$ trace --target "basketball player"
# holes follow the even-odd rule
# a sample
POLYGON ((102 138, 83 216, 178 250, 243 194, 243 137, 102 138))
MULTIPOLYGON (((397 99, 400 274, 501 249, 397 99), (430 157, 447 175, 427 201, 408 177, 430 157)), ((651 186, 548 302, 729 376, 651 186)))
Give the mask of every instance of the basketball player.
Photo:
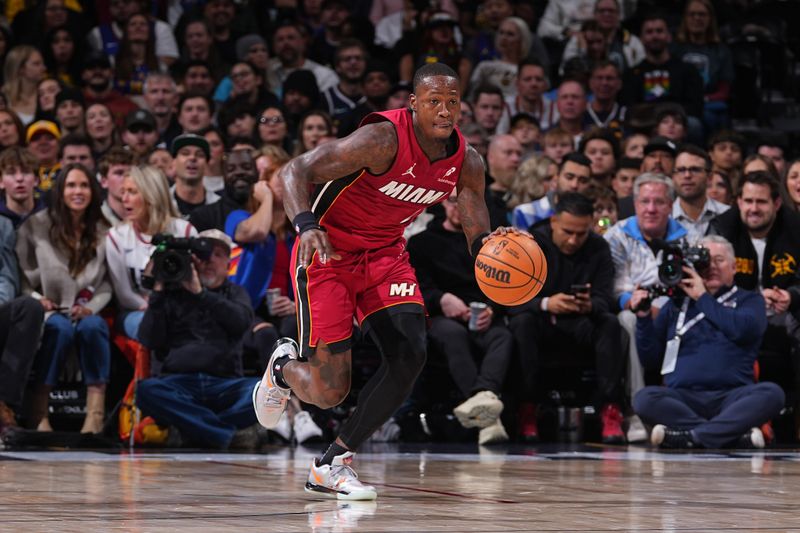
MULTIPOLYGON (((426 360, 426 326, 423 302, 405 247, 402 230, 428 206, 445 200, 456 185, 459 210, 467 241, 474 257, 489 234, 489 219, 484 197, 484 167, 480 157, 455 128, 460 112, 459 78, 454 71, 441 63, 424 65, 415 75, 409 108, 369 114, 358 129, 348 137, 325 144, 290 161, 281 172, 287 215, 292 218, 298 237, 292 257, 293 283, 297 298, 299 337, 303 351, 290 339, 278 340, 263 378, 252 393, 258 421, 267 428, 276 426, 292 391, 300 400, 328 409, 346 398, 351 384, 351 335, 354 316, 380 348, 382 365, 359 394, 357 408, 321 459, 313 461, 305 490, 331 494, 340 499, 369 500, 377 498, 375 488, 361 483, 350 466, 355 450, 390 417, 406 398, 426 360), (309 184, 320 184, 312 204, 309 199, 309 184)), ((498 228, 493 234, 504 235, 512 228, 498 228)))

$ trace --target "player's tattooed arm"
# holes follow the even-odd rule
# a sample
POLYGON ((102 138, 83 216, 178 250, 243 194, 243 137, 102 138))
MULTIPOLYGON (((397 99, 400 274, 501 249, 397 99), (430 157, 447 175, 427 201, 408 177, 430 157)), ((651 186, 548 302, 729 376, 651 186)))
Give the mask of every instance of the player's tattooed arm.
POLYGON ((457 195, 459 214, 463 231, 469 247, 479 235, 490 232, 490 224, 488 208, 484 198, 485 188, 485 170, 481 156, 469 145, 466 150, 463 166, 457 188, 457 195))
POLYGON ((285 188, 284 205, 288 216, 291 220, 299 213, 310 210, 309 192, 311 184, 325 182, 343 178, 361 170, 366 169, 375 174, 383 173, 390 168, 397 150, 397 140, 394 126, 389 122, 379 122, 360 127, 347 137, 326 143, 293 159, 281 169, 279 174, 285 188))

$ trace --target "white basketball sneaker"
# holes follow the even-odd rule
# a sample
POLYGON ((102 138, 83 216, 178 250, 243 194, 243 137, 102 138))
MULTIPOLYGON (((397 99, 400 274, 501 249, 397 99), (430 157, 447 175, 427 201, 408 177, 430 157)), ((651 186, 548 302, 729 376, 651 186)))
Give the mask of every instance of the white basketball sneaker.
POLYGON ((275 381, 273 373, 273 367, 276 359, 287 355, 292 359, 298 359, 299 348, 296 342, 289 338, 280 338, 273 347, 273 351, 262 379, 254 388, 252 395, 254 409, 258 422, 267 429, 271 429, 277 426, 289 400, 292 390, 280 387, 275 381))
POLYGON ((331 465, 318 465, 317 460, 313 459, 305 490, 309 492, 317 492, 333 496, 340 500, 375 500, 377 496, 376 489, 372 486, 362 484, 358 479, 357 475, 350 465, 355 454, 349 451, 335 457, 331 465))

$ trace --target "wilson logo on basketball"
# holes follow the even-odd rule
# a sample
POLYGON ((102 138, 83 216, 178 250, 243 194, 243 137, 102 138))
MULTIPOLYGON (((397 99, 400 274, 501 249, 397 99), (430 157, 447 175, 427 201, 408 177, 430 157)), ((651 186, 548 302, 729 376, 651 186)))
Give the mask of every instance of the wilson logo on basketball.
POLYGON ((495 280, 502 283, 509 284, 511 280, 511 274, 509 271, 498 269, 485 263, 478 258, 475 264, 476 269, 482 271, 486 278, 495 280))

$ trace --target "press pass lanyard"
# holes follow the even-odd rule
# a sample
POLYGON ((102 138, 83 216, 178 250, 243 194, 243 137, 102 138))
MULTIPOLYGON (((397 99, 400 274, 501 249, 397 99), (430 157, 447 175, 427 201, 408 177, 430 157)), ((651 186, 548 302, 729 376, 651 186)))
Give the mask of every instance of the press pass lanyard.
MULTIPOLYGON (((676 329, 675 336, 667 342, 666 348, 661 370, 662 375, 668 374, 674 371, 675 369, 682 336, 703 319, 705 318, 705 314, 701 312, 687 323, 685 321, 690 298, 685 297, 676 325, 676 329)), ((737 292, 738 288, 734 287, 724 294, 717 298, 717 302, 721 304, 727 301, 737 292)))

